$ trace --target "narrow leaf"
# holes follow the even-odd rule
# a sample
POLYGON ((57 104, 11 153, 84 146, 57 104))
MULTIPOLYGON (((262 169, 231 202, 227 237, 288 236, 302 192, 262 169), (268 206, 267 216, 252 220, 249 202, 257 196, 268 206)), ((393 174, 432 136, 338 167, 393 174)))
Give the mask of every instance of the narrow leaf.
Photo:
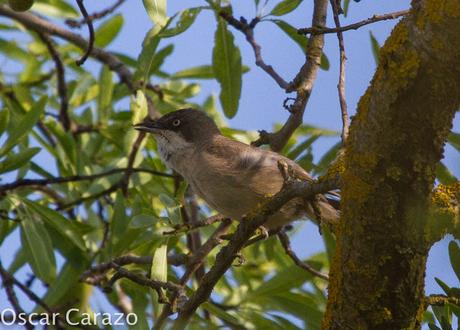
POLYGON ((119 15, 115 15, 108 20, 101 24, 95 32, 95 46, 101 48, 105 47, 111 43, 115 39, 119 33, 123 25, 124 20, 122 15, 118 14, 119 15))
POLYGON ((196 8, 190 8, 183 11, 181 13, 179 20, 176 25, 177 26, 167 29, 161 33, 160 32, 160 37, 165 38, 167 38, 175 36, 184 32, 193 24, 196 18, 201 11, 202 8, 198 7, 196 8))
POLYGON ((29 212, 26 212, 21 222, 21 241, 26 253, 26 257, 29 262, 31 267, 36 275, 46 283, 52 283, 56 276, 56 265, 54 253, 51 244, 51 240, 42 222, 35 216, 29 212))
POLYGON ((445 184, 449 184, 454 183, 459 180, 452 174, 452 173, 445 165, 443 162, 439 162, 436 166, 436 177, 439 181, 440 183, 445 184))
POLYGON ((158 34, 161 30, 157 25, 147 32, 142 44, 142 48, 141 52, 138 57, 137 63, 138 63, 134 76, 134 80, 139 80, 148 81, 149 76, 152 63, 156 50, 160 41, 158 34))
POLYGON ((460 280, 460 248, 458 245, 455 241, 451 241, 449 244, 449 256, 452 267, 459 280, 460 280))
POLYGON ((9 132, 9 136, 3 147, 0 150, 0 157, 7 153, 10 149, 14 147, 22 137, 29 133, 29 132, 37 122, 44 111, 45 106, 47 102, 47 98, 48 97, 44 96, 33 105, 33 106, 20 120, 18 124, 9 132))
POLYGON ((281 16, 289 13, 296 9, 300 4, 303 0, 284 0, 282 1, 276 5, 270 13, 270 15, 277 16, 281 16))
POLYGON ((457 133, 453 132, 449 134, 448 139, 449 144, 457 150, 460 151, 460 133, 457 133))
POLYGON ((51 209, 30 201, 23 198, 22 202, 34 213, 38 214, 44 223, 45 223, 50 227, 54 229, 61 235, 63 239, 67 240, 80 250, 85 251, 85 243, 81 236, 81 234, 71 221, 68 220, 64 217, 58 212, 51 209))
POLYGON ((98 107, 98 111, 99 117, 101 122, 107 122, 111 108, 113 92, 114 88, 113 77, 112 71, 107 67, 109 66, 104 65, 101 70, 99 77, 99 87, 100 89, 97 102, 98 107))
POLYGON ((213 71, 221 87, 220 100, 225 115, 229 118, 231 118, 235 116, 237 112, 241 94, 242 80, 242 63, 240 51, 234 43, 233 35, 227 30, 227 24, 224 20, 219 18, 218 25, 215 35, 215 45, 213 51, 213 71))
MULTIPOLYGON (((308 43, 308 39, 306 36, 298 34, 296 29, 288 23, 282 20, 276 19, 270 21, 274 23, 290 38, 298 45, 304 54, 306 53, 308 43)), ((330 66, 329 60, 328 59, 324 52, 321 56, 320 64, 320 68, 324 70, 328 70, 330 66)))
POLYGON ((154 24, 161 26, 165 25, 168 19, 166 12, 167 2, 167 0, 143 0, 143 3, 148 15, 154 24))
POLYGON ((377 66, 379 62, 379 58, 380 46, 377 40, 373 34, 371 30, 370 33, 370 37, 372 52, 376 64, 377 66))
POLYGON ((130 107, 132 112, 133 112, 133 124, 136 124, 142 121, 148 114, 148 109, 147 100, 144 93, 140 90, 136 90, 136 96, 131 97, 130 107))
POLYGON ((3 108, 1 112, 0 110, 0 136, 3 134, 8 126, 9 120, 9 113, 11 111, 7 108, 3 108))
POLYGON ((13 154, 8 157, 4 160, 0 162, 0 173, 4 173, 7 172, 12 171, 28 163, 32 157, 33 157, 42 149, 38 148, 29 148, 16 154, 13 154))

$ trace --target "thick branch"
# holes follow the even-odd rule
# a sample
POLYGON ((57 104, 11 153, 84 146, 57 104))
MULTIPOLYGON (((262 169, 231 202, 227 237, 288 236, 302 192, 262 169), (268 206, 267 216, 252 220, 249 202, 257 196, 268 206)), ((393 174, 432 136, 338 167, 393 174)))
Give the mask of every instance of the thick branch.
POLYGON ((421 327, 425 296, 423 291, 426 262, 430 245, 426 233, 430 204, 430 196, 433 189, 436 166, 442 157, 443 147, 450 130, 455 113, 460 105, 460 71, 457 64, 460 53, 460 27, 458 20, 460 9, 456 1, 444 0, 434 2, 430 0, 412 1, 412 11, 397 24, 380 52, 380 62, 371 84, 359 103, 357 113, 352 122, 345 155, 345 169, 342 179, 341 221, 337 231, 337 253, 330 271, 329 296, 323 329, 417 329, 421 327))

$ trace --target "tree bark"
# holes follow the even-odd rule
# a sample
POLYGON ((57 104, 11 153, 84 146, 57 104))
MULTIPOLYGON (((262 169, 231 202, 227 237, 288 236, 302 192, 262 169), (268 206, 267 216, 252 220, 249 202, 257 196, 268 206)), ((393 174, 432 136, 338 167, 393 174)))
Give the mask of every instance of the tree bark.
POLYGON ((359 103, 357 113, 352 123, 346 147, 342 194, 343 213, 337 234, 337 248, 330 275, 329 297, 323 329, 420 329, 424 308, 424 282, 426 261, 431 242, 427 238, 427 218, 434 181, 436 165, 442 157, 445 140, 451 128, 453 117, 460 104, 460 67, 457 62, 460 57, 460 0, 413 0, 411 14, 398 23, 380 53, 380 62, 371 84, 359 103))

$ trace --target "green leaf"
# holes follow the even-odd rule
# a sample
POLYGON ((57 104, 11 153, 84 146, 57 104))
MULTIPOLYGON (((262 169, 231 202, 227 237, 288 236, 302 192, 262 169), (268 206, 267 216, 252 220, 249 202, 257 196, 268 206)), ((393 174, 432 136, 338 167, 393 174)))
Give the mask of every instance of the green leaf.
POLYGON ((295 159, 314 143, 320 136, 315 134, 316 135, 313 135, 303 142, 288 152, 287 157, 291 159, 295 159))
POLYGON ((180 206, 177 201, 167 195, 163 193, 162 192, 159 196, 160 201, 161 201, 166 208, 166 209, 168 216, 169 222, 174 225, 177 224, 181 223, 181 217, 180 206))
POLYGON ((277 16, 281 16, 289 13, 296 9, 300 4, 303 0, 283 0, 275 6, 269 14, 270 15, 277 16))
POLYGON ((0 136, 4 133, 8 126, 9 122, 9 116, 10 110, 7 108, 3 108, 0 112, 0 136))
POLYGON ((35 156, 41 149, 36 147, 34 148, 28 148, 16 154, 13 154, 8 157, 4 160, 0 162, 0 173, 3 173, 15 170, 15 169, 19 168, 29 162, 31 158, 35 156))
POLYGON ((451 241, 449 244, 449 256, 452 267, 459 280, 460 280, 460 248, 458 245, 455 241, 451 241))
POLYGON ((234 43, 233 35, 227 30, 227 24, 223 19, 219 18, 218 21, 218 26, 215 35, 215 45, 213 51, 213 70, 217 80, 221 86, 220 100, 224 113, 229 119, 235 116, 237 112, 241 94, 242 80, 242 63, 240 51, 234 43))
POLYGON ((322 157, 316 166, 315 170, 314 168, 314 173, 317 174, 322 174, 328 167, 331 162, 336 158, 337 154, 337 153, 340 149, 343 143, 339 142, 338 142, 327 151, 322 157))
POLYGON ((4 155, 12 148, 16 145, 21 138, 29 133, 29 132, 37 122, 44 111, 47 100, 47 96, 42 96, 32 107, 20 120, 18 124, 9 132, 9 136, 7 140, 3 146, 0 150, 0 157, 4 155))
POLYGON ((51 240, 41 220, 26 210, 23 215, 21 223, 21 238, 22 246, 25 250, 27 259, 36 276, 43 280, 46 283, 52 283, 56 276, 56 263, 52 245, 50 244, 51 240))
POLYGON ((62 236, 62 239, 66 240, 72 243, 76 247, 82 251, 86 251, 85 243, 81 236, 81 234, 76 226, 72 222, 68 220, 64 217, 58 212, 51 209, 30 201, 22 198, 22 201, 30 210, 39 215, 42 221, 55 230, 62 236))
POLYGON ((373 34, 372 31, 369 31, 371 44, 372 53, 376 64, 377 66, 379 62, 379 60, 380 46, 377 40, 373 34))
POLYGON ((347 17, 349 8, 350 0, 344 0, 343 6, 344 16, 347 17))
POLYGON ((180 18, 175 27, 167 29, 160 33, 160 37, 165 38, 167 38, 175 36, 184 32, 193 24, 196 18, 201 11, 202 9, 201 7, 198 7, 194 8, 190 8, 185 10, 181 12, 180 18))
POLYGON ((134 80, 139 80, 148 81, 152 64, 156 50, 158 46, 161 39, 158 35, 161 30, 160 26, 156 26, 151 29, 147 32, 142 44, 142 49, 138 57, 137 62, 137 66, 136 71, 134 75, 134 80))
POLYGON ((133 114, 132 120, 134 125, 135 124, 140 123, 148 114, 148 109, 147 100, 144 93, 140 90, 136 90, 136 97, 132 96, 131 99, 130 107, 133 114))
POLYGON ((34 2, 33 10, 38 12, 43 15, 48 16, 53 16, 60 19, 69 18, 79 18, 80 14, 73 6, 61 0, 41 0, 40 2, 36 1, 34 2))
POLYGON ((115 15, 108 20, 101 24, 95 32, 95 46, 101 48, 105 47, 111 43, 115 39, 119 33, 122 27, 124 20, 122 15, 118 14, 119 15, 115 15))
POLYGON ((171 55, 174 49, 174 46, 175 45, 171 44, 161 49, 157 52, 155 54, 153 57, 150 68, 150 75, 156 74, 161 70, 159 70, 163 64, 165 59, 170 55, 171 55))
POLYGON ((449 134, 448 139, 449 144, 453 147, 458 151, 460 151, 460 133, 457 133, 453 132, 449 134))
POLYGON ((167 1, 168 0, 143 0, 143 3, 148 15, 154 24, 161 26, 165 25, 168 19, 168 17, 166 13, 167 1))
POLYGON ((167 280, 167 244, 163 244, 156 248, 153 255, 153 256, 151 268, 151 278, 155 280, 166 282, 167 280))
POLYGON ((104 123, 108 120, 112 102, 113 90, 114 90, 113 75, 112 71, 107 67, 109 66, 104 65, 101 70, 99 77, 99 88, 100 88, 97 102, 100 121, 104 123))
POLYGON ((30 57, 28 52, 23 49, 19 46, 18 45, 16 41, 11 41, 0 38, 0 52, 5 54, 6 57, 26 63, 30 60, 30 57))
POLYGON ((452 173, 445 165, 443 162, 439 162, 436 166, 436 178, 438 179, 440 183, 445 184, 449 184, 457 182, 458 180, 452 173))
POLYGON ((443 290, 447 295, 450 295, 450 289, 448 285, 444 282, 438 278, 436 277, 435 276, 435 280, 438 284, 443 290))
MULTIPOLYGON (((274 23, 289 37, 298 45, 304 54, 306 53, 308 42, 308 38, 305 36, 297 33, 297 29, 292 26, 288 23, 282 20, 276 19, 270 21, 274 23)), ((330 66, 329 60, 328 59, 324 52, 321 56, 320 64, 320 68, 324 70, 329 70, 330 66)))
POLYGON ((224 310, 213 304, 209 302, 205 302, 200 306, 209 312, 210 313, 216 316, 220 319, 228 322, 229 324, 238 325, 242 326, 242 325, 239 319, 224 310))
POLYGON ((127 228, 129 223, 129 219, 126 215, 126 210, 125 199, 120 191, 118 191, 116 196, 113 213, 111 223, 112 239, 117 242, 123 239, 123 236, 127 228))
POLYGON ((209 65, 200 65, 202 66, 197 66, 182 70, 175 73, 172 77, 172 79, 213 79, 215 78, 213 70, 213 67, 209 65))
MULTIPOLYGON (((213 67, 209 65, 203 65, 199 66, 191 67, 190 68, 182 70, 177 72, 171 76, 171 79, 214 79, 215 77, 213 69, 213 67)), ((243 74, 249 72, 250 68, 248 66, 244 65, 242 67, 242 72, 243 74)))

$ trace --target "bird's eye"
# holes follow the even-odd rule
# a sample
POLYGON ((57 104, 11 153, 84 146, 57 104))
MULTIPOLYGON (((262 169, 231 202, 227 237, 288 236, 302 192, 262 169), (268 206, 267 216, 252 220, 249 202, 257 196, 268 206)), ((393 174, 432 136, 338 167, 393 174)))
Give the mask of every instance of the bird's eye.
POLYGON ((179 119, 175 119, 172 123, 172 125, 176 127, 180 125, 181 121, 179 119))

